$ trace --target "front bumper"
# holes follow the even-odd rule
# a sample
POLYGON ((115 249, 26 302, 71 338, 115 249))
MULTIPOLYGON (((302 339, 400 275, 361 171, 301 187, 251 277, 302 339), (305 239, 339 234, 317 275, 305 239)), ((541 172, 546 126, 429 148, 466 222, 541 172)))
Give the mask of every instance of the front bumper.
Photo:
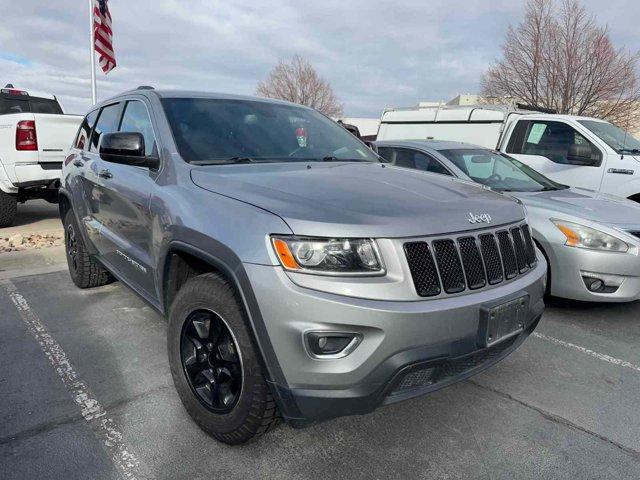
POLYGON ((244 265, 285 382, 270 385, 278 398, 283 417, 295 426, 344 415, 368 413, 383 404, 392 403, 432 391, 472 375, 497 362, 516 348, 534 329, 542 314, 546 263, 541 257, 534 269, 510 283, 464 295, 417 301, 382 301, 349 297, 321 292, 301 287, 293 283, 280 267, 250 264, 244 265), (488 350, 478 345, 481 307, 498 302, 526 294, 530 297, 524 332, 488 350), (363 340, 351 354, 343 358, 329 360, 313 358, 308 354, 303 342, 304 333, 311 330, 357 332, 363 340), (408 371, 436 366, 440 375, 438 382, 409 389, 397 387, 408 371))
POLYGON ((640 258, 636 247, 629 253, 621 253, 605 252, 572 247, 560 243, 543 245, 549 259, 549 266, 551 273, 551 282, 550 291, 552 295, 575 300, 597 302, 628 302, 640 299, 640 258), (603 292, 591 292, 583 280, 584 276, 603 279, 605 285, 618 287, 613 291, 603 292))

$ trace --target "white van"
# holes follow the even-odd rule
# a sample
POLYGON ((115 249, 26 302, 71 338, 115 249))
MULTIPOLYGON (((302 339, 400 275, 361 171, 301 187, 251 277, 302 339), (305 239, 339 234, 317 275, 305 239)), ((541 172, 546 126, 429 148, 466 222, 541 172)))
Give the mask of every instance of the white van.
POLYGON ((554 180, 567 185, 594 190, 640 201, 640 142, 630 134, 608 122, 594 118, 544 113, 498 106, 447 106, 388 110, 383 113, 377 140, 424 139, 451 140, 472 143, 507 153, 554 180))

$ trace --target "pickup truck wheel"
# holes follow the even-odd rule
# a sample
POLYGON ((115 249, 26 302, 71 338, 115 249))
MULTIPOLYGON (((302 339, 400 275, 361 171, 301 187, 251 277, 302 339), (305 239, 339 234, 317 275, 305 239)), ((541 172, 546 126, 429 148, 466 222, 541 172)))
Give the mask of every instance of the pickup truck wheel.
POLYGON ((112 278, 106 269, 95 260, 91 258, 86 249, 81 235, 78 228, 73 211, 69 210, 66 214, 64 220, 66 256, 70 275, 74 284, 80 288, 90 288, 104 285, 112 281, 112 278))
POLYGON ((17 198, 13 195, 0 191, 0 227, 8 227, 13 225, 17 212, 17 198))
POLYGON ((200 428, 220 441, 229 444, 242 444, 267 432, 277 424, 279 419, 276 405, 263 376, 258 357, 246 325, 244 309, 233 287, 222 276, 212 273, 208 273, 189 279, 177 294, 170 308, 167 336, 169 359, 173 380, 184 407, 200 428))

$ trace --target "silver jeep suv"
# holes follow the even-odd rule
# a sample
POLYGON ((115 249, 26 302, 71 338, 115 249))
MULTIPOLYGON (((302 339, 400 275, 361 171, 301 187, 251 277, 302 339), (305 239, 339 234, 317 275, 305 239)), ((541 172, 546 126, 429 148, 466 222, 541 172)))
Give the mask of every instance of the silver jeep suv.
POLYGON ((542 314, 546 264, 533 245, 522 205, 469 183, 390 166, 338 124, 311 109, 279 101, 198 92, 158 91, 146 86, 107 100, 87 113, 63 169, 60 201, 70 274, 77 287, 88 288, 119 279, 168 318, 168 354, 175 385, 186 409, 201 428, 225 443, 242 443, 269 430, 280 418, 297 427, 338 416, 370 412, 377 407, 433 391, 485 369, 516 349, 536 326, 542 314))

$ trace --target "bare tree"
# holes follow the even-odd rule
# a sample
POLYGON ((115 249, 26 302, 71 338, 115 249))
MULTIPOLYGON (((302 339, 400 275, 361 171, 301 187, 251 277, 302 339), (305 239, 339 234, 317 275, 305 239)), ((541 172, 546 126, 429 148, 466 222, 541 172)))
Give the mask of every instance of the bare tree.
POLYGON ((257 95, 270 98, 285 100, 311 107, 331 117, 341 117, 343 112, 343 106, 338 100, 329 83, 318 74, 309 61, 296 54, 290 62, 280 61, 276 67, 270 72, 266 80, 258 83, 256 90, 257 95))
POLYGON ((640 124, 640 80, 637 73, 640 56, 623 49, 616 49, 611 42, 607 26, 597 26, 594 16, 590 15, 578 0, 528 0, 524 18, 518 26, 509 28, 502 48, 503 58, 490 67, 481 80, 484 97, 499 99, 509 98, 535 106, 553 109, 561 113, 592 116, 606 119, 627 128, 640 124))

